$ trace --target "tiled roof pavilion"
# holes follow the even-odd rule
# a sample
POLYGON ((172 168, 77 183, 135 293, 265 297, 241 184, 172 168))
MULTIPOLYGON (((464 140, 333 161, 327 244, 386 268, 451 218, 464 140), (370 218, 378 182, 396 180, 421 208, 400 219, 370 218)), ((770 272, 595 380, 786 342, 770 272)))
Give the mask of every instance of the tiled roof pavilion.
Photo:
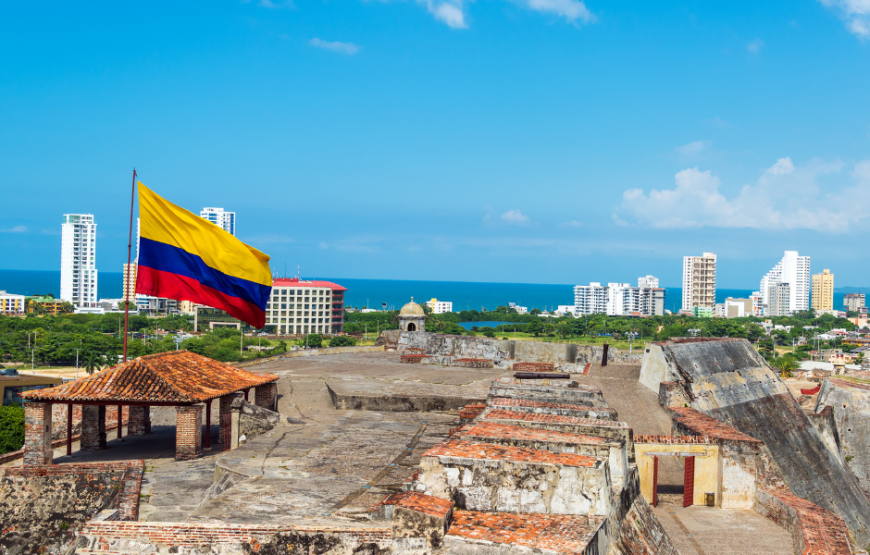
POLYGON ((82 405, 82 430, 80 444, 82 450, 104 449, 106 444, 105 405, 118 405, 118 438, 122 428, 122 406, 129 405, 128 435, 142 435, 151 432, 150 406, 175 406, 177 411, 176 430, 176 459, 189 459, 201 456, 203 447, 210 448, 212 400, 219 399, 220 435, 225 444, 230 444, 231 403, 236 392, 244 392, 247 401, 250 389, 255 389, 255 403, 264 408, 275 410, 278 376, 251 372, 187 351, 174 351, 136 358, 93 375, 51 388, 29 391, 21 395, 25 402, 25 464, 51 464, 53 459, 51 438, 52 404, 67 404, 67 455, 71 454, 73 405, 82 405))
POLYGON ((84 378, 55 387, 22 393, 22 397, 29 401, 72 403, 92 403, 125 404, 138 403, 154 405, 181 405, 202 403, 225 395, 278 381, 277 375, 253 373, 185 350, 179 350, 140 357, 84 378))

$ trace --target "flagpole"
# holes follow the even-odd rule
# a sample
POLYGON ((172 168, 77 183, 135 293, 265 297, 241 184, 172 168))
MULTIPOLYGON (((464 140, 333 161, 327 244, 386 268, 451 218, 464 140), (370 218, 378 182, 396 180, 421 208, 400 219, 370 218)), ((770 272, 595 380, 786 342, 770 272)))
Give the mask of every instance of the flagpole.
POLYGON ((124 295, 125 307, 124 333, 123 348, 123 362, 127 362, 128 344, 128 330, 130 291, 130 275, 132 271, 131 263, 132 232, 136 178, 136 171, 134 167, 133 173, 131 193, 131 202, 130 219, 128 241, 128 261, 126 270, 124 295))

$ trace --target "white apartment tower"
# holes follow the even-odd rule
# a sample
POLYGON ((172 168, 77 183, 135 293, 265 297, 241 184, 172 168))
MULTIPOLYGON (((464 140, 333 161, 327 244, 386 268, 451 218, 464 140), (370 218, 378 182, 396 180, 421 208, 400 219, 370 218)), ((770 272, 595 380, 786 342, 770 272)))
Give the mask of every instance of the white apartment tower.
POLYGON ((702 256, 684 256, 683 273, 683 295, 682 310, 690 310, 694 307, 706 307, 713 308, 715 304, 716 278, 716 254, 704 252, 702 256))
POLYGON ((223 208, 211 207, 205 207, 200 213, 201 217, 217 225, 229 233, 235 236, 235 212, 226 212, 223 208))
POLYGON ((60 296, 62 300, 72 303, 75 307, 95 307, 98 299, 97 295, 98 273, 95 265, 96 235, 96 225, 92 214, 65 214, 62 227, 61 280, 60 296))
MULTIPOLYGON (((809 309, 811 285, 810 262, 810 256, 799 256, 798 251, 784 251, 784 257, 761 280, 760 293, 762 297, 762 304, 770 307, 772 302, 776 303, 778 312, 790 315, 798 311, 804 311, 809 309), (781 284, 789 285, 788 292, 787 309, 784 305, 786 298, 772 299, 771 289, 781 284)), ((783 290, 777 289, 776 295, 781 295, 783 290)))
POLYGON ((590 314, 605 313, 612 316, 621 316, 636 315, 641 316, 664 315, 664 290, 658 287, 659 280, 653 276, 646 276, 638 279, 638 287, 633 287, 627 283, 609 283, 603 287, 600 282, 593 282, 586 286, 578 285, 574 287, 575 301, 573 310, 575 317, 590 314))

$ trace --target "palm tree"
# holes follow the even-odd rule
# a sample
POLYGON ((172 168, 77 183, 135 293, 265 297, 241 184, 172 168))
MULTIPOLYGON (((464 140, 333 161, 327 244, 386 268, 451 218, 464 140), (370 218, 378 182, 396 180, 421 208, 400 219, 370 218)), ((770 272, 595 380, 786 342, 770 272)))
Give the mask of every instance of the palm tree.
POLYGON ((84 355, 83 360, 83 364, 86 371, 89 375, 95 371, 99 371, 103 363, 103 358, 95 353, 89 352, 84 355))

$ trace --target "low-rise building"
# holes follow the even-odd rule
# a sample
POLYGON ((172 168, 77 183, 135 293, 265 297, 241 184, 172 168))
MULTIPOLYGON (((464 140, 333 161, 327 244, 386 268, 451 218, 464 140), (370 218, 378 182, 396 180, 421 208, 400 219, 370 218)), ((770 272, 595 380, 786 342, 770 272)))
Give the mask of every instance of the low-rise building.
POLYGON ((43 314, 53 316, 66 313, 68 306, 63 300, 57 299, 50 295, 32 296, 27 299, 27 313, 43 314))
POLYGON ((2 405, 20 405, 23 401, 20 396, 23 392, 53 387, 62 383, 63 379, 56 377, 42 376, 27 374, 19 374, 16 369, 7 368, 0 371, 0 399, 2 399, 2 405))
POLYGON ((428 307, 432 314, 439 314, 448 313, 452 312, 452 302, 446 301, 439 301, 435 298, 433 298, 425 303, 427 307, 428 307))
POLYGON ((7 315, 18 315, 26 313, 25 297, 24 295, 20 295, 8 293, 4 290, 0 290, 0 313, 7 315))
POLYGON ((746 317, 755 315, 754 312, 755 302, 753 298, 746 299, 740 298, 733 298, 729 297, 725 299, 724 308, 724 317, 729 318, 733 318, 746 317))
POLYGON ((527 313, 528 312, 528 308, 526 307, 520 306, 515 303, 511 302, 508 303, 509 308, 515 310, 518 314, 522 315, 527 313))
POLYGON ((704 307, 696 306, 692 308, 692 315, 697 318, 713 318, 713 307, 704 307))

